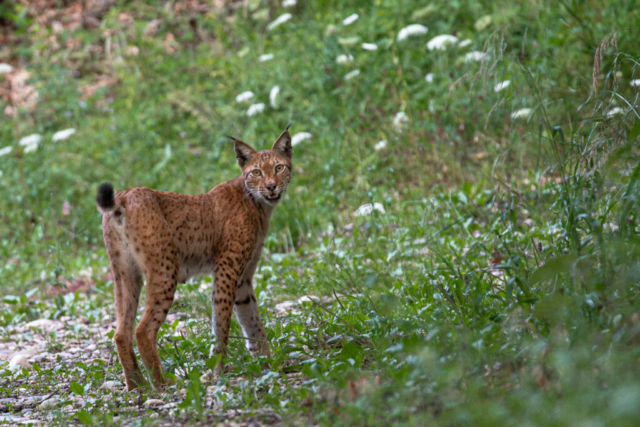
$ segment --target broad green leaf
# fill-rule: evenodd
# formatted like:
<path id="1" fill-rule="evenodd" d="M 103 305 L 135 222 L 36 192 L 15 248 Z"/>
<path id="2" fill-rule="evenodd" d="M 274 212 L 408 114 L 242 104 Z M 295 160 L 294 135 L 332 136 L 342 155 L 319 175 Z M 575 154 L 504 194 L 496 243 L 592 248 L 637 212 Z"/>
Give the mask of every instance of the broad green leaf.
<path id="1" fill-rule="evenodd" d="M 214 369 L 218 364 L 222 358 L 222 354 L 218 354 L 205 360 L 205 366 L 209 369 Z"/>
<path id="2" fill-rule="evenodd" d="M 76 382 L 71 382 L 70 387 L 72 391 L 73 392 L 78 395 L 80 396 L 84 395 L 84 393 L 85 391 L 83 386 Z"/>
<path id="3" fill-rule="evenodd" d="M 9 304 L 14 305 L 19 303 L 20 302 L 20 298 L 16 296 L 12 295 L 7 295 L 3 297 L 3 302 Z"/>
<path id="4" fill-rule="evenodd" d="M 91 425 L 93 424 L 93 420 L 91 416 L 87 411 L 83 409 L 75 414 L 75 418 L 76 418 L 82 423 L 86 425 Z"/>
<path id="5" fill-rule="evenodd" d="M 535 284 L 551 280 L 558 276 L 571 270 L 575 263 L 577 258 L 576 254 L 568 254 L 553 258 L 548 259 L 544 265 L 532 273 L 531 280 L 531 284 Z"/>

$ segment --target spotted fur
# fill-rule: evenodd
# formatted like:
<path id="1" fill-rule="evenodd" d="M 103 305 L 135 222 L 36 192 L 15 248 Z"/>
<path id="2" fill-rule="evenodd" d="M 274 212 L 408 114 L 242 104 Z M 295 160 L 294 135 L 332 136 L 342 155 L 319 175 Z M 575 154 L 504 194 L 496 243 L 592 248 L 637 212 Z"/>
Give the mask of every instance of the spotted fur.
<path id="1" fill-rule="evenodd" d="M 129 391 L 142 385 L 143 379 L 133 348 L 134 323 L 144 276 L 147 280 L 146 303 L 143 315 L 135 330 L 135 336 L 140 355 L 157 386 L 162 387 L 167 383 L 157 348 L 157 334 L 172 304 L 177 285 L 194 276 L 214 273 L 212 330 L 217 340 L 212 352 L 224 354 L 228 340 L 232 309 L 247 338 L 247 346 L 254 354 L 269 354 L 265 330 L 261 322 L 252 281 L 268 229 L 272 211 L 289 184 L 293 153 L 289 131 L 284 131 L 269 150 L 257 151 L 244 142 L 234 139 L 236 154 L 242 173 L 238 178 L 219 184 L 206 194 L 189 195 L 139 188 L 122 191 L 114 196 L 111 184 L 102 184 L 95 199 L 102 214 L 103 235 L 113 275 L 117 325 L 114 339 Z M 215 369 L 219 372 L 223 367 L 222 363 Z"/>

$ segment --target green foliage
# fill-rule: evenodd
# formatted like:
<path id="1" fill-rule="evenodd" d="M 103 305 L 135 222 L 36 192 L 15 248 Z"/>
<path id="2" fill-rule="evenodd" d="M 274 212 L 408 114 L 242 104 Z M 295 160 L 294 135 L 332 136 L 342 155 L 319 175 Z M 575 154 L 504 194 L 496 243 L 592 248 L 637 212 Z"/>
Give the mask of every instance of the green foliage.
<path id="1" fill-rule="evenodd" d="M 188 374 L 187 390 L 185 399 L 177 406 L 183 409 L 192 408 L 196 412 L 198 420 L 202 419 L 204 408 L 204 401 L 206 401 L 206 389 L 202 384 L 200 379 L 201 373 L 198 369 L 194 369 Z"/>
<path id="2" fill-rule="evenodd" d="M 117 190 L 138 186 L 196 194 L 238 174 L 234 152 L 224 135 L 231 134 L 259 148 L 268 147 L 290 120 L 293 134 L 307 131 L 314 136 L 295 145 L 294 178 L 287 196 L 276 210 L 255 284 L 272 349 L 272 358 L 250 356 L 238 325 L 233 323 L 228 358 L 234 372 L 220 376 L 210 391 L 200 376 L 217 365 L 220 357 L 210 357 L 210 279 L 204 277 L 181 286 L 172 310 L 182 316 L 161 326 L 159 348 L 168 377 L 179 383 L 162 397 L 181 401 L 172 417 L 207 421 L 229 409 L 242 408 L 257 416 L 271 410 L 290 423 L 393 425 L 634 425 L 640 415 L 640 387 L 637 380 L 640 329 L 639 138 L 637 67 L 638 12 L 632 2 L 469 1 L 434 3 L 383 0 L 348 2 L 301 2 L 291 10 L 252 0 L 244 10 L 186 15 L 158 3 L 117 5 L 103 17 L 101 31 L 78 29 L 58 36 L 81 40 L 82 49 L 52 48 L 14 4 L 0 14 L 29 36 L 29 54 L 20 51 L 40 95 L 36 109 L 21 108 L 15 118 L 0 122 L 0 140 L 19 151 L 0 157 L 0 287 L 5 295 L 0 310 L 1 340 L 27 343 L 34 336 L 15 332 L 15 326 L 30 320 L 86 317 L 92 323 L 113 312 L 108 265 L 93 197 L 98 183 L 112 181 Z M 48 393 L 64 378 L 65 392 L 93 400 L 70 418 L 88 424 L 151 420 L 147 414 L 118 407 L 97 390 L 104 381 L 116 379 L 121 370 L 113 351 L 115 367 L 101 361 L 0 370 L 0 394 L 11 396 L 29 382 L 33 393 Z M 438 34 L 454 34 L 472 45 L 431 52 L 424 45 Z M 418 23 L 429 27 L 427 35 L 396 39 L 402 27 Z M 17 141 L 33 132 L 44 136 L 36 151 L 27 153 Z M 289 11 L 293 19 L 269 31 L 268 22 Z M 77 129 L 68 139 L 52 142 L 53 133 L 66 128 Z M 46 341 L 49 351 L 61 350 L 59 337 L 53 332 Z M 264 113 L 247 117 L 250 103 L 265 103 Z M 463 59 L 474 50 L 487 54 L 479 63 Z M 112 76 L 117 83 L 98 86 L 96 74 Z M 358 207 L 368 203 L 383 207 L 359 216 Z M 66 333 L 88 341 L 82 330 L 66 325 Z M 234 99 L 245 90 L 255 94 L 248 103 Z M 402 111 L 409 119 L 397 129 L 393 119 Z M 360 18 L 346 27 L 341 21 L 354 12 Z M 150 21 L 157 20 L 157 34 L 144 33 Z M 268 99 L 274 85 L 281 89 L 274 105 Z M 131 25 L 119 19 L 121 12 L 136 17 Z M 530 116 L 513 117 L 512 113 L 528 107 Z M 336 63 L 339 55 L 352 55 L 352 62 Z M 375 43 L 378 50 L 364 50 L 361 43 Z M 260 62 L 262 54 L 274 54 L 273 60 Z M 297 301 L 279 310 L 276 302 Z"/>

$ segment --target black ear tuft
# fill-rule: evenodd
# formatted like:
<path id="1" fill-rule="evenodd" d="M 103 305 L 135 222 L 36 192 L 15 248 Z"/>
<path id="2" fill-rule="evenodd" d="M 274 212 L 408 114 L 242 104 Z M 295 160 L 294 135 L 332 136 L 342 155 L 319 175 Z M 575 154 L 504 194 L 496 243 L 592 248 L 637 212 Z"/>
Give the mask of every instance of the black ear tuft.
<path id="1" fill-rule="evenodd" d="M 285 130 L 288 131 L 292 124 L 293 123 L 289 123 L 286 128 Z"/>
<path id="2" fill-rule="evenodd" d="M 237 139 L 235 137 L 231 136 L 226 136 L 229 138 L 233 141 L 235 142 Z"/>
<path id="3" fill-rule="evenodd" d="M 292 140 L 288 130 L 285 130 L 276 141 L 273 145 L 271 149 L 280 153 L 291 159 L 293 155 Z M 290 127 L 288 125 L 287 129 Z"/>
<path id="4" fill-rule="evenodd" d="M 242 167 L 252 158 L 255 153 L 256 155 L 256 150 L 247 144 L 239 140 L 235 139 L 235 147 L 236 157 L 239 165 Z"/>

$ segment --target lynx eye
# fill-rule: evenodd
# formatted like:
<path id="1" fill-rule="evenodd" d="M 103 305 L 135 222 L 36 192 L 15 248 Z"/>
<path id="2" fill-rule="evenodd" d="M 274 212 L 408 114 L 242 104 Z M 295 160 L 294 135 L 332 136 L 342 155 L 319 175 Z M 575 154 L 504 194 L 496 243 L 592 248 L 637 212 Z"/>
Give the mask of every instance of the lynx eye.
<path id="1" fill-rule="evenodd" d="M 251 171 L 252 176 L 257 177 L 259 177 L 261 175 L 261 171 L 257 169 L 255 169 Z"/>
<path id="2" fill-rule="evenodd" d="M 285 170 L 285 166 L 283 165 L 277 165 L 275 168 L 275 172 L 277 173 L 281 172 Z"/>

